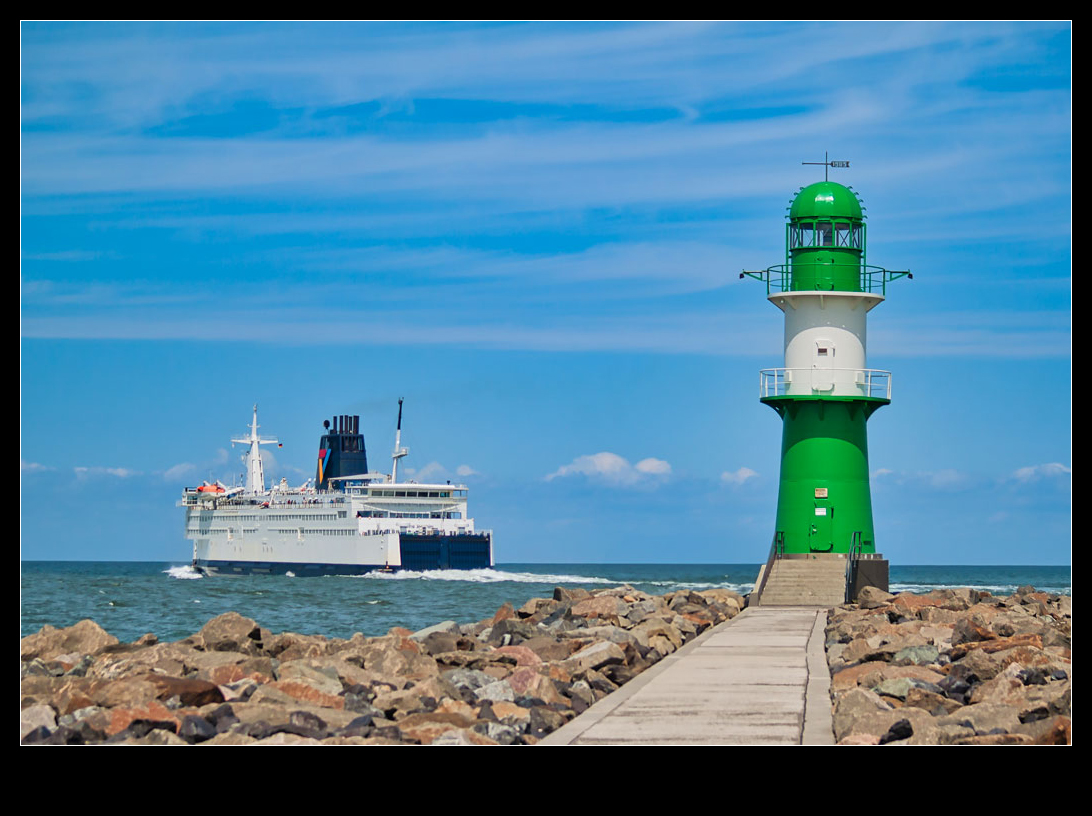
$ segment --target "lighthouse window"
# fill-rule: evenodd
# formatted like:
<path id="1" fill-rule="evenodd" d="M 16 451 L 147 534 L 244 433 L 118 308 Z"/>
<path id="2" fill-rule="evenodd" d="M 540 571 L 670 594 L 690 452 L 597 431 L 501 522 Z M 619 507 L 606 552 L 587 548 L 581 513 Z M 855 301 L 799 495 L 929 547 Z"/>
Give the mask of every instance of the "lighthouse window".
<path id="1" fill-rule="evenodd" d="M 796 237 L 795 246 L 804 247 L 812 246 L 814 233 L 812 223 L 804 223 L 799 226 L 796 232 Z"/>
<path id="2" fill-rule="evenodd" d="M 844 223 L 836 224 L 836 246 L 841 247 L 848 247 L 852 246 L 851 242 L 852 238 L 852 233 L 850 224 Z"/>
<path id="3" fill-rule="evenodd" d="M 824 246 L 833 246 L 832 236 L 833 238 L 832 224 L 829 222 L 819 222 L 816 226 L 818 241 L 817 245 Z"/>

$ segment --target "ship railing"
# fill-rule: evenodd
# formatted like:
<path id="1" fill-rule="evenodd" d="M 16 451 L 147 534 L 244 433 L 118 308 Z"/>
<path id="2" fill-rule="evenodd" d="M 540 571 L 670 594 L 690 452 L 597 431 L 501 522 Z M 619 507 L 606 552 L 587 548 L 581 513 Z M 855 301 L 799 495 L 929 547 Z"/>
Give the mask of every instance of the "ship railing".
<path id="1" fill-rule="evenodd" d="M 900 271 L 888 270 L 882 267 L 866 264 L 860 264 L 858 274 L 859 292 L 886 295 L 886 284 L 904 277 L 912 280 L 913 274 L 907 270 Z M 756 271 L 742 271 L 739 278 L 749 277 L 766 283 L 767 295 L 793 291 L 793 284 L 792 264 L 780 264 Z M 823 277 L 816 274 L 814 268 L 824 266 L 846 268 L 844 264 L 808 260 L 801 265 L 809 268 L 807 275 L 809 279 Z M 820 291 L 834 291 L 832 286 Z"/>
<path id="2" fill-rule="evenodd" d="M 825 395 L 830 396 L 854 396 L 891 399 L 892 377 L 890 371 L 868 369 L 824 368 L 775 368 L 760 370 L 760 398 L 787 396 Z"/>

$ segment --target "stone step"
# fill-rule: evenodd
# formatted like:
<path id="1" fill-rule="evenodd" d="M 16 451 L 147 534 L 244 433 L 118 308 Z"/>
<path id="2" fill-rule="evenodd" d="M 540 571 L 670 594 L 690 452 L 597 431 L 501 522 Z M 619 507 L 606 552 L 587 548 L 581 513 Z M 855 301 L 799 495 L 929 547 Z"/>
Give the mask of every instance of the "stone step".
<path id="1" fill-rule="evenodd" d="M 845 590 L 845 560 L 836 558 L 802 559 L 782 559 L 775 562 L 759 602 L 761 606 L 823 605 L 833 606 L 843 602 Z"/>

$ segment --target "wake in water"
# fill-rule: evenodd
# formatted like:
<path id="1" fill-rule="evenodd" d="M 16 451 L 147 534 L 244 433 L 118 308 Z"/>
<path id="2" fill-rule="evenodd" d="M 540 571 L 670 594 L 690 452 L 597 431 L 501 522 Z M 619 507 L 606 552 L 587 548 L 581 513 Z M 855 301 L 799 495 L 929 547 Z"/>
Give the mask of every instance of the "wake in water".
<path id="1" fill-rule="evenodd" d="M 173 578 L 190 580 L 195 579 L 199 579 L 204 577 L 191 566 L 181 566 L 171 567 L 163 572 Z"/>
<path id="2" fill-rule="evenodd" d="M 546 584 L 604 584 L 621 585 L 626 582 L 599 577 L 590 576 L 545 574 L 522 572 L 510 572 L 493 569 L 483 569 L 461 570 L 449 569 L 442 570 L 382 572 L 374 571 L 358 576 L 346 576 L 358 578 L 378 580 L 415 580 L 438 581 L 456 581 L 476 583 L 492 583 L 505 582 Z"/>

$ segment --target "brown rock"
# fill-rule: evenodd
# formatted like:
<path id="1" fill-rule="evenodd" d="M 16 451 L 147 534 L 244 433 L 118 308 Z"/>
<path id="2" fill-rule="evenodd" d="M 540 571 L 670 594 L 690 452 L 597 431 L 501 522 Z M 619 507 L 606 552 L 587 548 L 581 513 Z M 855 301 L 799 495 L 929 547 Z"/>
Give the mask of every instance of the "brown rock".
<path id="1" fill-rule="evenodd" d="M 20 648 L 21 660 L 28 661 L 37 658 L 48 661 L 58 656 L 72 653 L 87 654 L 94 654 L 104 648 L 118 644 L 118 639 L 108 633 L 92 620 L 85 619 L 69 627 L 59 629 L 46 625 L 37 633 L 21 639 Z"/>
<path id="2" fill-rule="evenodd" d="M 519 645 L 497 647 L 492 654 L 499 655 L 506 655 L 514 657 L 516 666 L 537 666 L 542 664 L 543 660 L 535 651 L 529 648 L 524 644 Z"/>
<path id="3" fill-rule="evenodd" d="M 960 703 L 930 691 L 916 687 L 911 687 L 906 694 L 905 705 L 923 709 L 935 717 L 950 713 L 961 707 Z"/>
<path id="4" fill-rule="evenodd" d="M 104 730 L 108 737 L 126 729 L 136 720 L 145 720 L 173 724 L 172 732 L 177 733 L 181 720 L 176 711 L 171 711 L 155 699 L 147 704 L 129 707 L 123 706 L 114 707 L 109 712 L 109 720 Z"/>
<path id="5" fill-rule="evenodd" d="M 887 665 L 880 661 L 859 664 L 839 671 L 832 676 L 831 685 L 832 691 L 839 692 L 855 688 L 859 685 L 868 688 L 877 685 L 884 677 L 883 670 Z"/>
<path id="6" fill-rule="evenodd" d="M 956 643 L 955 639 L 961 632 L 959 624 L 954 629 L 953 646 L 950 653 L 952 660 L 958 660 L 973 650 L 980 650 L 990 654 L 1021 646 L 1027 646 L 1042 650 L 1042 637 L 1037 634 L 1021 634 L 1010 637 L 998 638 L 992 635 L 980 641 Z"/>
<path id="7" fill-rule="evenodd" d="M 264 688 L 272 688 L 282 692 L 295 700 L 325 708 L 344 709 L 345 697 L 324 692 L 319 690 L 309 683 L 301 680 L 281 680 L 268 683 Z"/>
<path id="8" fill-rule="evenodd" d="M 227 612 L 209 621 L 196 635 L 194 639 L 195 644 L 200 644 L 206 651 L 237 651 L 252 654 L 260 648 L 262 632 L 256 622 L 235 612 Z"/>
<path id="9" fill-rule="evenodd" d="M 143 677 L 157 689 L 156 698 L 162 700 L 168 700 L 175 697 L 179 698 L 182 705 L 198 707 L 207 704 L 224 702 L 224 698 L 217 685 L 207 681 L 197 679 L 172 677 L 165 675 L 149 674 Z"/>
<path id="10" fill-rule="evenodd" d="M 1043 745 L 1067 745 L 1072 744 L 1071 727 L 1070 717 L 1060 716 L 1048 721 L 1044 720 L 1042 725 L 1035 724 L 1029 727 L 1035 729 L 1037 733 L 1031 734 L 1034 744 Z"/>
<path id="11" fill-rule="evenodd" d="M 625 616 L 628 610 L 628 606 L 621 598 L 608 595 L 603 595 L 590 598 L 574 603 L 568 613 L 575 617 L 596 618 L 617 623 L 619 619 Z"/>
<path id="12" fill-rule="evenodd" d="M 537 698 L 548 704 L 567 704 L 567 700 L 562 696 L 552 681 L 533 667 L 522 667 L 515 670 L 507 679 L 517 697 L 526 696 Z"/>
<path id="13" fill-rule="evenodd" d="M 559 640 L 548 636 L 539 636 L 523 642 L 520 647 L 532 650 L 543 662 L 557 661 L 566 659 L 576 650 L 580 648 L 580 644 L 570 639 Z"/>
<path id="14" fill-rule="evenodd" d="M 515 619 L 517 615 L 510 602 L 505 602 L 497 611 L 493 617 L 491 623 L 494 626 L 502 620 Z"/>
<path id="15" fill-rule="evenodd" d="M 474 721 L 456 713 L 430 712 L 411 714 L 398 721 L 398 727 L 404 738 L 425 745 L 431 744 L 435 739 L 450 731 L 470 728 Z"/>

